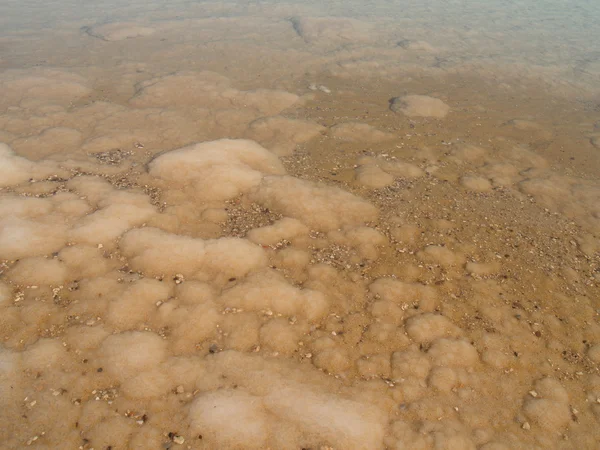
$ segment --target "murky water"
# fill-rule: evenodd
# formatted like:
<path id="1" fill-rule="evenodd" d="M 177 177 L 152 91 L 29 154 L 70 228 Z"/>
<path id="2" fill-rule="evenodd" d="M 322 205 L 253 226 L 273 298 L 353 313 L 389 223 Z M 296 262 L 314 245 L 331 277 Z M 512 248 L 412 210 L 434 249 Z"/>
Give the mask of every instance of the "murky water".
<path id="1" fill-rule="evenodd" d="M 128 449 L 596 449 L 600 444 L 600 326 L 600 3 L 587 1 L 232 2 L 61 2 L 3 2 L 0 7 L 0 438 L 1 448 Z"/>

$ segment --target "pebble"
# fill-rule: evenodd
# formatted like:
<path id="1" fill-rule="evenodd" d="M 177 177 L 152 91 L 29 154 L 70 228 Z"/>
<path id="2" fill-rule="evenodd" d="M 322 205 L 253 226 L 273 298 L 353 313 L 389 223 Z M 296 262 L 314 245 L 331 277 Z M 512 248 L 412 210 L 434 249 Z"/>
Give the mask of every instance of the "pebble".
<path id="1" fill-rule="evenodd" d="M 177 284 L 182 284 L 180 283 L 184 282 L 184 276 L 181 274 L 176 274 L 173 279 L 176 285 Z"/>
<path id="2" fill-rule="evenodd" d="M 184 437 L 180 435 L 177 435 L 172 438 L 173 442 L 179 445 L 182 445 L 185 441 Z"/>
<path id="3" fill-rule="evenodd" d="M 184 393 L 184 387 L 181 385 L 180 385 L 176 387 L 176 392 L 177 394 L 181 394 Z"/>
<path id="4" fill-rule="evenodd" d="M 533 397 L 535 398 L 538 397 L 538 393 L 534 390 L 530 390 L 532 391 L 529 391 L 529 394 Z"/>
<path id="5" fill-rule="evenodd" d="M 526 430 L 530 430 L 531 428 L 530 424 L 528 422 L 524 422 L 522 426 L 523 429 Z"/>

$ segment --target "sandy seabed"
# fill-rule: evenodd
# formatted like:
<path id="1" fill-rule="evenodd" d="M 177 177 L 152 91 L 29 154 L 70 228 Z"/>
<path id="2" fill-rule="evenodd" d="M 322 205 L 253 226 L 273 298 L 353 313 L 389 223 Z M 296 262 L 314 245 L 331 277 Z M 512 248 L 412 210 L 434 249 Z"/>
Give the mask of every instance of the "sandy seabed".
<path id="1" fill-rule="evenodd" d="M 1 38 L 15 50 L 0 59 L 0 445 L 7 449 L 357 449 L 596 449 L 600 444 L 600 110 L 596 92 L 584 76 L 569 79 L 549 55 L 534 65 L 464 56 L 489 36 L 439 27 L 451 49 L 419 28 L 401 32 L 396 21 L 318 15 L 312 7 L 281 4 L 268 15 L 214 3 L 211 17 L 177 18 L 156 9 L 144 19 L 92 21 L 85 14 L 53 28 L 18 30 Z"/>

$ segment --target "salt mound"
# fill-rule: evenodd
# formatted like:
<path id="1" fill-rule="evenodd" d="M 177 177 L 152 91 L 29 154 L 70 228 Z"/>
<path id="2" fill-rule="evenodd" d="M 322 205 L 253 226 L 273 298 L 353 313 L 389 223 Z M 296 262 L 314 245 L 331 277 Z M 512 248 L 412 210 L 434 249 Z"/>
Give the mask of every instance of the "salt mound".
<path id="1" fill-rule="evenodd" d="M 238 352 L 226 351 L 213 356 L 209 362 L 212 371 L 235 384 L 235 389 L 224 388 L 216 392 L 201 394 L 192 403 L 189 412 L 190 432 L 195 435 L 202 434 L 204 443 L 212 448 L 316 448 L 325 445 L 352 450 L 382 449 L 388 420 L 386 410 L 370 402 L 374 396 L 366 397 L 361 401 L 347 399 L 342 393 L 337 393 L 331 379 L 301 364 L 267 361 L 263 357 L 244 355 Z"/>
<path id="2" fill-rule="evenodd" d="M 334 43 L 364 41 L 372 39 L 371 25 L 355 19 L 348 18 L 318 17 L 293 17 L 291 20 L 292 25 L 297 34 L 301 37 L 308 43 Z"/>
<path id="3" fill-rule="evenodd" d="M 202 279 L 240 277 L 255 269 L 266 265 L 266 257 L 263 249 L 243 239 L 233 238 L 224 238 L 213 240 L 205 240 L 167 233 L 155 228 L 142 228 L 129 231 L 122 238 L 119 245 L 124 255 L 131 259 L 131 266 L 150 275 L 157 276 L 168 274 L 174 275 L 180 273 L 186 276 Z"/>
<path id="4" fill-rule="evenodd" d="M 308 234 L 309 230 L 303 223 L 296 219 L 284 218 L 268 226 L 253 229 L 248 232 L 247 237 L 252 242 L 263 245 L 274 245 L 283 240 L 290 240 L 295 237 Z"/>
<path id="5" fill-rule="evenodd" d="M 251 194 L 252 199 L 263 205 L 290 217 L 296 218 L 311 227 L 327 231 L 339 228 L 345 225 L 361 225 L 377 218 L 377 209 L 370 203 L 341 189 L 320 184 L 310 182 L 287 176 L 267 176 Z"/>
<path id="6" fill-rule="evenodd" d="M 99 355 L 103 362 L 103 369 L 116 378 L 120 380 L 124 380 L 134 376 L 141 372 L 147 371 L 159 365 L 166 358 L 167 342 L 157 335 L 150 332 L 130 331 L 109 336 L 103 341 L 98 351 Z"/>
<path id="7" fill-rule="evenodd" d="M 543 378 L 535 382 L 533 391 L 531 391 L 525 401 L 523 408 L 523 412 L 528 419 L 546 430 L 559 432 L 570 422 L 571 416 L 571 412 L 569 406 L 569 396 L 566 390 L 557 380 L 550 378 Z M 530 393 L 535 392 L 535 396 Z"/>
<path id="8" fill-rule="evenodd" d="M 484 149 L 480 147 L 476 146 L 472 144 L 465 144 L 459 146 L 451 151 L 452 158 L 460 162 L 465 162 L 477 165 L 483 164 L 486 159 L 488 152 Z"/>
<path id="9" fill-rule="evenodd" d="M 285 91 L 262 89 L 243 91 L 231 87 L 227 78 L 213 72 L 181 72 L 145 81 L 138 85 L 136 95 L 129 101 L 132 105 L 140 108 L 155 107 L 166 107 L 171 108 L 175 105 L 197 109 L 204 108 L 215 110 L 227 110 L 250 111 L 253 116 L 248 122 L 259 117 L 276 115 L 295 104 L 300 98 L 296 95 Z"/>
<path id="10" fill-rule="evenodd" d="M 318 291 L 310 289 L 300 289 L 288 283 L 282 275 L 274 271 L 264 271 L 249 276 L 247 280 L 223 292 L 220 302 L 229 307 L 241 308 L 245 310 L 255 311 L 268 310 L 277 314 L 281 314 L 289 317 L 298 315 L 311 320 L 318 320 L 327 312 L 328 301 L 325 295 Z"/>
<path id="11" fill-rule="evenodd" d="M 552 138 L 552 132 L 546 129 L 539 124 L 529 120 L 519 119 L 513 119 L 504 124 L 504 126 L 512 128 L 513 130 L 523 132 L 528 137 L 533 137 L 539 139 L 548 140 Z"/>
<path id="12" fill-rule="evenodd" d="M 357 181 L 361 184 L 367 187 L 376 189 L 385 187 L 391 185 L 396 177 L 411 179 L 420 177 L 424 175 L 424 171 L 412 164 L 395 160 L 389 161 L 382 158 L 364 157 L 359 159 L 355 172 Z"/>
<path id="13" fill-rule="evenodd" d="M 372 126 L 365 123 L 353 122 L 348 122 L 335 125 L 330 128 L 330 135 L 334 138 L 344 141 L 355 142 L 380 142 L 392 139 L 396 136 L 392 134 L 381 131 Z"/>
<path id="14" fill-rule="evenodd" d="M 433 287 L 424 285 L 417 283 L 408 283 L 390 278 L 380 278 L 369 285 L 369 291 L 386 301 L 398 304 L 404 303 L 417 305 L 422 312 L 429 312 L 434 309 L 437 298 L 437 293 Z"/>
<path id="15" fill-rule="evenodd" d="M 590 139 L 590 143 L 595 147 L 600 149 L 600 137 L 594 137 Z"/>
<path id="16" fill-rule="evenodd" d="M 36 109 L 34 107 L 47 108 L 51 105 L 58 105 L 67 106 L 81 98 L 90 94 L 91 90 L 86 84 L 86 80 L 82 77 L 71 73 L 53 69 L 41 69 L 37 70 L 6 70 L 0 76 L 0 90 L 3 94 L 0 100 L 0 109 L 18 106 L 26 103 L 29 109 Z"/>
<path id="17" fill-rule="evenodd" d="M 441 338 L 434 341 L 427 354 L 432 358 L 433 365 L 456 367 L 469 367 L 475 365 L 479 360 L 479 356 L 477 351 L 469 342 L 462 340 Z"/>
<path id="18" fill-rule="evenodd" d="M 133 227 L 141 225 L 156 213 L 156 208 L 148 203 L 139 205 L 132 203 L 122 202 L 124 203 L 114 203 L 87 216 L 74 227 L 70 235 L 71 241 L 86 244 L 96 244 L 101 243 L 106 245 Z"/>
<path id="19" fill-rule="evenodd" d="M 333 243 L 357 249 L 360 256 L 365 259 L 370 260 L 376 260 L 379 255 L 378 247 L 388 243 L 387 237 L 379 231 L 371 227 L 359 226 L 333 231 L 327 234 Z"/>
<path id="20" fill-rule="evenodd" d="M 12 295 L 12 289 L 7 285 L 3 283 L 0 283 L 0 307 L 6 305 L 12 298 L 11 293 Z"/>
<path id="21" fill-rule="evenodd" d="M 56 259 L 50 259 L 39 257 L 33 258 L 26 258 L 18 261 L 10 270 L 6 276 L 14 283 L 25 285 L 59 285 L 64 283 L 67 278 L 67 266 Z"/>
<path id="22" fill-rule="evenodd" d="M 129 285 L 122 295 L 110 302 L 106 319 L 108 323 L 119 330 L 134 329 L 137 325 L 148 323 L 151 315 L 156 309 L 156 303 L 167 299 L 170 293 L 169 286 L 156 280 L 148 279 L 143 279 Z"/>
<path id="23" fill-rule="evenodd" d="M 462 185 L 468 189 L 477 192 L 486 192 L 492 190 L 492 185 L 490 181 L 486 178 L 477 176 L 465 176 L 460 179 Z"/>
<path id="24" fill-rule="evenodd" d="M 449 106 L 440 99 L 422 95 L 405 95 L 407 96 L 397 97 L 391 100 L 390 109 L 396 113 L 400 112 L 410 117 L 421 117 L 444 118 L 450 110 Z"/>
<path id="25" fill-rule="evenodd" d="M 377 408 L 354 401 L 338 398 L 330 395 L 314 393 L 302 386 L 290 384 L 289 386 L 274 390 L 265 398 L 265 403 L 270 412 L 281 418 L 295 424 L 308 434 L 323 439 L 336 447 L 351 450 L 372 450 L 381 449 L 387 423 L 385 415 Z"/>
<path id="26" fill-rule="evenodd" d="M 57 167 L 47 162 L 36 164 L 25 158 L 16 155 L 12 149 L 6 144 L 0 143 L 0 187 L 14 186 L 29 180 L 30 179 L 38 179 L 47 177 L 53 174 L 57 169 Z"/>
<path id="27" fill-rule="evenodd" d="M 15 217 L 7 217 L 0 220 L 0 253 L 3 258 L 12 260 L 34 256 L 43 256 L 57 251 L 66 245 L 67 238 L 67 227 L 63 224 L 46 224 L 33 220 L 23 219 Z"/>
<path id="28" fill-rule="evenodd" d="M 83 30 L 91 36 L 107 41 L 119 41 L 139 37 L 152 35 L 156 30 L 152 28 L 143 26 L 130 22 L 120 22 L 116 23 L 110 23 L 89 27 L 83 27 Z"/>
<path id="29" fill-rule="evenodd" d="M 11 146 L 21 155 L 36 160 L 54 154 L 64 152 L 71 152 L 76 151 L 82 140 L 82 134 L 77 130 L 65 127 L 51 127 L 43 130 L 38 134 L 21 138 L 11 142 Z"/>
<path id="30" fill-rule="evenodd" d="M 380 189 L 393 184 L 395 178 L 383 170 L 376 164 L 366 164 L 360 165 L 355 169 L 355 174 L 357 182 L 366 187 L 374 189 Z"/>
<path id="31" fill-rule="evenodd" d="M 446 317 L 437 314 L 428 313 L 410 317 L 412 318 L 407 319 L 405 326 L 407 334 L 415 341 L 419 343 L 431 342 L 439 338 L 444 337 L 457 336 L 461 334 L 460 329 L 449 321 Z"/>
<path id="32" fill-rule="evenodd" d="M 465 263 L 465 257 L 461 253 L 453 251 L 444 246 L 432 245 L 428 245 L 425 249 L 417 253 L 418 258 L 425 262 L 437 264 L 443 267 L 450 267 L 463 264 Z"/>
<path id="33" fill-rule="evenodd" d="M 261 181 L 263 174 L 284 174 L 285 170 L 276 156 L 253 141 L 223 139 L 215 141 L 200 143 L 162 154 L 153 160 L 149 165 L 149 173 L 153 176 L 160 178 L 180 186 L 192 185 L 201 198 L 209 200 L 224 200 L 232 198 L 258 185 Z"/>
<path id="34" fill-rule="evenodd" d="M 225 389 L 199 396 L 193 403 L 190 409 L 190 428 L 195 435 L 200 433 L 213 442 L 217 443 L 220 448 L 237 448 L 260 449 L 266 448 L 269 431 L 269 418 L 264 408 L 262 398 L 254 396 L 240 390 Z"/>
<path id="35" fill-rule="evenodd" d="M 308 141 L 320 135 L 326 128 L 314 122 L 310 121 L 295 119 L 291 119 L 281 116 L 268 117 L 260 118 L 250 123 L 246 133 L 247 137 L 256 141 L 278 155 L 282 156 L 291 154 L 297 145 Z"/>

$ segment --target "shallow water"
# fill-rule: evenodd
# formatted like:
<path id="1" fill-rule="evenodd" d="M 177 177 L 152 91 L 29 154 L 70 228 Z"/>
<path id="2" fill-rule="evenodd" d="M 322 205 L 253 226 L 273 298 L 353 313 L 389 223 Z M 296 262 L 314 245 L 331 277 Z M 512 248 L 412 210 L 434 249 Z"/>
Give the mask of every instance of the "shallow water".
<path id="1" fill-rule="evenodd" d="M 600 288 L 600 4 L 591 1 L 385 2 L 199 2 L 82 4 L 63 2 L 3 2 L 0 9 L 0 408 L 2 448 L 144 449 L 155 448 L 224 449 L 598 449 L 600 410 Z"/>

